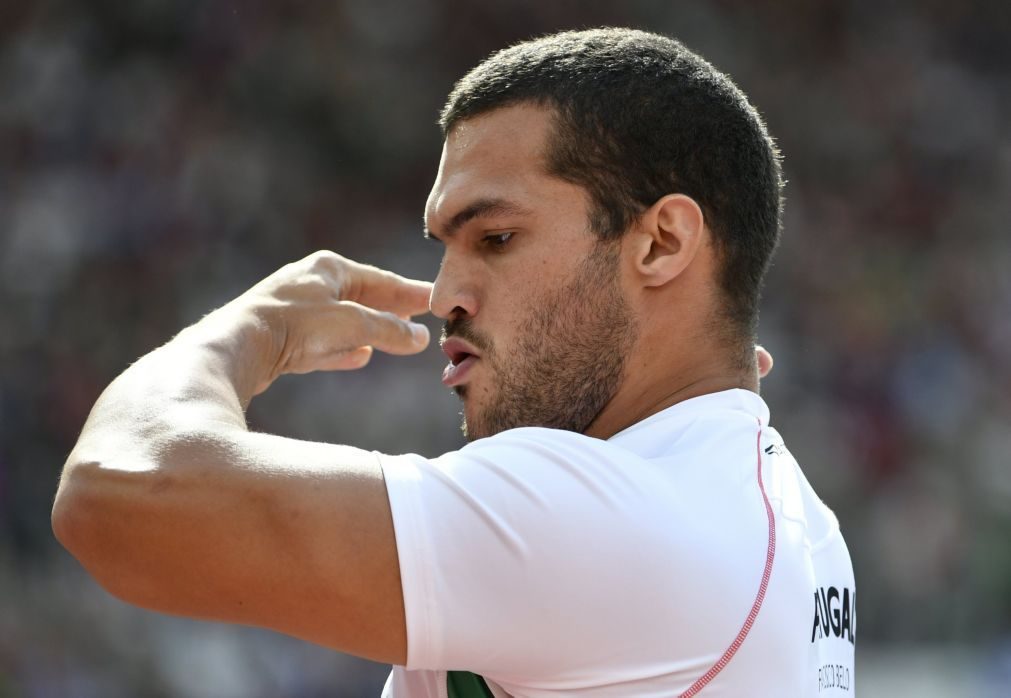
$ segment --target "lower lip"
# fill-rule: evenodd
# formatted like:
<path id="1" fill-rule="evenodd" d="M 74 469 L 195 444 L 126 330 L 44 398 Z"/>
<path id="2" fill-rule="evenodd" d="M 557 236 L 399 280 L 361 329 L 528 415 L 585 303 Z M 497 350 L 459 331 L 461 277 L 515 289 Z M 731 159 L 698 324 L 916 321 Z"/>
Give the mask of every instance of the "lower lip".
<path id="1" fill-rule="evenodd" d="M 451 363 L 447 365 L 443 372 L 442 379 L 443 384 L 449 387 L 453 387 L 461 384 L 466 380 L 471 368 L 479 358 L 475 355 L 471 355 L 456 365 Z"/>

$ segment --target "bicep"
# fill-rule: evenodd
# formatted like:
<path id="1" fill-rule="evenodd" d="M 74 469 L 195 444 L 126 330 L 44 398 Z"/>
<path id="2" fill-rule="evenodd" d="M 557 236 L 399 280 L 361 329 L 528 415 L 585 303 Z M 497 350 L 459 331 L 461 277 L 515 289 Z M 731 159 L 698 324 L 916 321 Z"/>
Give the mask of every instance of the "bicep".
<path id="1" fill-rule="evenodd" d="M 121 562 L 92 572 L 114 593 L 131 602 L 162 612 L 266 627 L 345 652 L 384 662 L 403 664 L 406 657 L 406 636 L 397 549 L 383 474 L 373 454 L 357 449 L 235 430 L 176 441 L 159 455 L 157 464 L 130 489 L 109 487 L 101 501 L 105 551 L 97 557 Z"/>

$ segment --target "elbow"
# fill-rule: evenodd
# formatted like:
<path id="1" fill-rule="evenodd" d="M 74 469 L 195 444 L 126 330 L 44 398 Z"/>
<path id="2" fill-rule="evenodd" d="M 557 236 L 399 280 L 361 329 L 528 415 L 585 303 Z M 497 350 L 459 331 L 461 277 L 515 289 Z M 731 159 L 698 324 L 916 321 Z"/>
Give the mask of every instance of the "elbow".
<path id="1" fill-rule="evenodd" d="M 72 460 L 66 464 L 55 498 L 51 515 L 52 530 L 56 539 L 106 591 L 125 601 L 133 601 L 131 589 L 134 585 L 136 573 L 132 568 L 130 547 L 132 542 L 125 533 L 132 528 L 131 513 L 122 503 L 132 500 L 131 493 L 123 488 L 133 486 L 123 474 L 111 471 L 98 461 Z"/>
<path id="2" fill-rule="evenodd" d="M 96 461 L 75 461 L 72 456 L 65 466 L 53 505 L 52 523 L 54 537 L 93 574 L 96 552 L 101 549 L 103 534 L 101 523 L 103 508 L 101 500 L 101 484 L 94 482 L 101 477 L 102 464 Z"/>
<path id="3" fill-rule="evenodd" d="M 88 471 L 101 468 L 98 462 L 75 462 L 69 459 L 64 468 L 54 501 L 51 516 L 51 522 L 53 533 L 58 542 L 76 558 L 81 559 L 81 546 L 90 538 L 82 531 L 88 524 L 86 495 L 82 491 L 87 485 L 85 481 L 90 475 Z"/>
<path id="4" fill-rule="evenodd" d="M 59 490 L 51 513 L 51 525 L 53 534 L 56 540 L 67 550 L 71 552 L 72 542 L 71 535 L 73 528 L 71 521 L 72 512 L 68 510 L 65 496 L 61 497 Z"/>

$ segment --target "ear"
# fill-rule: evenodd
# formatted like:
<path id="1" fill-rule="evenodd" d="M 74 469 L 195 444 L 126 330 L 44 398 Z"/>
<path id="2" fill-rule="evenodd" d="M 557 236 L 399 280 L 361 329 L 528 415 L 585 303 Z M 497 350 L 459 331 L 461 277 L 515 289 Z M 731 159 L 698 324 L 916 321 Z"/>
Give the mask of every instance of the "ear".
<path id="1" fill-rule="evenodd" d="M 670 194 L 661 198 L 641 216 L 632 241 L 635 267 L 645 286 L 654 287 L 662 286 L 682 273 L 692 261 L 703 243 L 704 233 L 704 217 L 700 207 L 692 198 L 682 194 Z"/>

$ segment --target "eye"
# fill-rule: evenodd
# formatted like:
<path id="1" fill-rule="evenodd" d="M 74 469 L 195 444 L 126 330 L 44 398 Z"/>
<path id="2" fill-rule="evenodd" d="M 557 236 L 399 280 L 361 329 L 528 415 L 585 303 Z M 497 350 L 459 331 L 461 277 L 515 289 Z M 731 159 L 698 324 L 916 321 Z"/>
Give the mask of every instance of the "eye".
<path id="1" fill-rule="evenodd" d="M 495 249 L 500 249 L 505 247 L 515 233 L 511 232 L 506 232 L 504 233 L 498 233 L 490 235 L 486 235 L 482 240 L 486 245 Z"/>

